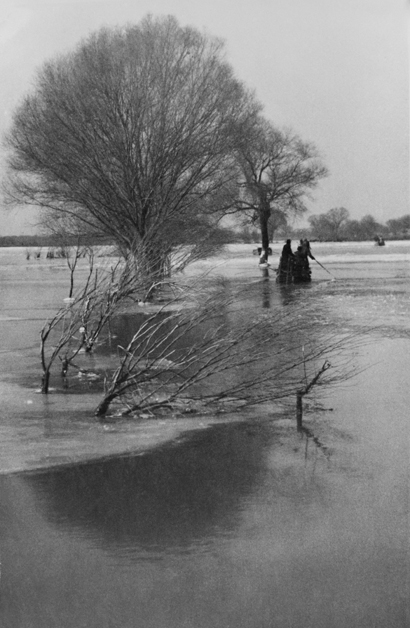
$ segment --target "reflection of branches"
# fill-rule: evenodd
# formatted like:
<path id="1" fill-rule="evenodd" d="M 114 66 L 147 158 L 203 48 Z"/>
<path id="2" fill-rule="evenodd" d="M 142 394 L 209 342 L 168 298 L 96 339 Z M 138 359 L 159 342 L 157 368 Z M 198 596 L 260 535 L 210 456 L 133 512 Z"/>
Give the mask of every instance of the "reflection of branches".
<path id="1" fill-rule="evenodd" d="M 326 459 L 329 460 L 330 458 L 330 454 L 329 450 L 315 434 L 310 429 L 305 427 L 306 426 L 301 426 L 300 431 L 306 435 L 306 441 L 305 460 L 307 457 L 307 450 L 309 439 L 311 439 L 318 450 L 322 452 Z"/>

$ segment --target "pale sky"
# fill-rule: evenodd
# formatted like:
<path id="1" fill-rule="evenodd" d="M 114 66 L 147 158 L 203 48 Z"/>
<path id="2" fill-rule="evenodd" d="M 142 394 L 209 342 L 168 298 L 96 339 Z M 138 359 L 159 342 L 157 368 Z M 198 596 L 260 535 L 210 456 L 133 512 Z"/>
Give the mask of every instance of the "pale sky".
<path id="1" fill-rule="evenodd" d="M 290 127 L 304 139 L 315 142 L 331 174 L 315 192 L 309 214 L 321 213 L 338 206 L 346 207 L 354 219 L 370 213 L 381 222 L 410 213 L 409 200 L 409 83 L 408 52 L 410 3 L 405 0 L 147 0 L 92 2 L 85 0 L 12 0 L 0 0 L 0 134 L 9 127 L 12 111 L 23 95 L 30 91 L 37 69 L 47 60 L 72 49 L 84 37 L 103 26 L 137 23 L 148 13 L 155 15 L 174 14 L 182 25 L 189 24 L 225 40 L 228 58 L 237 76 L 253 89 L 264 106 L 264 113 L 275 125 Z M 0 207 L 0 235 L 31 233 L 37 216 L 27 210 L 5 211 Z M 0 151 L 0 164 L 5 155 Z"/>

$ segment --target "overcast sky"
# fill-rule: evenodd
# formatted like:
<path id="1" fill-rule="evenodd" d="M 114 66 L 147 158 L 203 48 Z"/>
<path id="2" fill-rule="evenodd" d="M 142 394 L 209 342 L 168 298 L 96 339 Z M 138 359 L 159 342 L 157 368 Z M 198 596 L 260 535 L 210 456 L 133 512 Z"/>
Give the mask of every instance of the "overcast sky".
<path id="1" fill-rule="evenodd" d="M 173 14 L 184 25 L 189 24 L 225 40 L 228 58 L 238 77 L 254 89 L 265 110 L 265 115 L 278 125 L 290 127 L 305 140 L 314 141 L 331 173 L 321 184 L 310 207 L 310 214 L 322 213 L 333 207 L 345 206 L 353 219 L 371 213 L 381 222 L 409 213 L 409 72 L 408 68 L 409 4 L 406 0 L 144 0 L 93 2 L 86 0 L 12 0 L 0 0 L 0 133 L 8 128 L 15 105 L 31 89 L 36 70 L 46 60 L 72 49 L 87 34 L 104 26 L 139 22 L 148 12 L 157 15 Z M 0 209 L 0 235 L 33 233 L 34 214 L 25 210 L 9 212 Z"/>

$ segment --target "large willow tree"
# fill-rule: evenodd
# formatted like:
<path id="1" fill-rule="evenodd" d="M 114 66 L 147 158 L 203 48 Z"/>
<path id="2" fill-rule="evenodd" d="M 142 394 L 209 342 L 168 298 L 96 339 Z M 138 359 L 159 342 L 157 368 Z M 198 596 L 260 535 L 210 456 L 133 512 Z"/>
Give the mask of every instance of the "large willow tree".
<path id="1" fill-rule="evenodd" d="M 39 73 L 33 89 L 16 111 L 6 142 L 9 152 L 9 178 L 6 187 L 8 201 L 39 206 L 45 210 L 71 216 L 86 228 L 113 238 L 125 254 L 143 252 L 149 270 L 157 271 L 164 257 L 174 245 L 203 243 L 217 220 L 218 208 L 225 206 L 235 180 L 234 149 L 242 127 L 258 108 L 250 95 L 235 78 L 231 68 L 224 59 L 222 43 L 189 27 L 183 29 L 173 17 L 157 19 L 147 17 L 139 25 L 115 29 L 104 29 L 92 35 L 74 51 L 46 63 Z"/>

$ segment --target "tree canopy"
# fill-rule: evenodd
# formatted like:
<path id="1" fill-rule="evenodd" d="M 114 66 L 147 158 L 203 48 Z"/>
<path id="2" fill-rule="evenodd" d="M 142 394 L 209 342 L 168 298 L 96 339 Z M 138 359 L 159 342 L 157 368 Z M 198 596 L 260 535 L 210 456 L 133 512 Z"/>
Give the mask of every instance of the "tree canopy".
<path id="1" fill-rule="evenodd" d="M 269 244 L 275 228 L 286 223 L 289 218 L 297 217 L 307 211 L 306 201 L 310 191 L 316 187 L 320 179 L 326 175 L 327 171 L 320 158 L 317 149 L 312 143 L 306 142 L 289 130 L 279 130 L 261 116 L 258 116 L 252 120 L 253 125 L 241 142 L 238 152 L 238 161 L 240 165 L 241 177 L 239 188 L 240 194 L 234 205 L 234 211 L 241 211 L 250 216 L 252 220 L 260 225 L 263 248 L 267 259 Z"/>
<path id="2" fill-rule="evenodd" d="M 124 253 L 143 248 L 155 258 L 166 253 L 170 246 L 187 241 L 191 230 L 209 231 L 216 222 L 218 208 L 226 204 L 226 196 L 237 174 L 233 151 L 243 126 L 259 107 L 251 95 L 235 77 L 223 54 L 223 44 L 189 27 L 181 27 L 173 17 L 157 19 L 147 17 L 138 25 L 115 29 L 102 29 L 80 44 L 75 51 L 46 63 L 38 75 L 33 91 L 16 111 L 6 144 L 10 152 L 7 197 L 11 202 L 32 204 L 73 217 L 93 231 L 113 236 Z"/>

